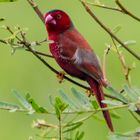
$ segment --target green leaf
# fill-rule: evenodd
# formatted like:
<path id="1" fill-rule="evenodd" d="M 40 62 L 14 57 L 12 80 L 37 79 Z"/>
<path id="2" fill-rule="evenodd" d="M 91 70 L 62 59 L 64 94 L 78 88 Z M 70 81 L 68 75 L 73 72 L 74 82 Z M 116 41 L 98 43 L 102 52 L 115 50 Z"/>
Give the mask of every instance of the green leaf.
<path id="1" fill-rule="evenodd" d="M 120 114 L 119 114 L 115 111 L 113 110 L 108 111 L 110 112 L 111 117 L 112 117 L 116 119 L 120 119 L 121 118 Z"/>
<path id="2" fill-rule="evenodd" d="M 14 2 L 18 0 L 16 0 L 0 0 L 0 2 Z"/>
<path id="3" fill-rule="evenodd" d="M 92 100 L 91 103 L 94 109 L 98 109 L 99 107 L 99 106 L 96 100 Z"/>
<path id="4" fill-rule="evenodd" d="M 111 133 L 113 134 L 109 136 L 109 140 L 138 140 L 137 137 L 131 135 L 119 134 L 115 134 Z"/>
<path id="5" fill-rule="evenodd" d="M 122 102 L 116 101 L 106 100 L 102 100 L 102 104 L 103 103 L 114 106 L 118 106 L 124 104 Z"/>
<path id="6" fill-rule="evenodd" d="M 133 90 L 135 94 L 139 99 L 140 97 L 140 89 L 139 89 L 135 87 L 134 89 L 133 87 Z"/>
<path id="7" fill-rule="evenodd" d="M 61 113 L 60 109 L 58 107 L 56 103 L 55 105 L 54 105 L 57 118 L 60 119 Z"/>
<path id="8" fill-rule="evenodd" d="M 78 130 L 75 136 L 75 139 L 73 140 L 81 140 L 84 136 L 84 132 L 80 132 Z"/>
<path id="9" fill-rule="evenodd" d="M 135 104 L 131 103 L 130 104 L 128 108 L 129 110 L 134 112 L 137 111 L 137 106 L 136 108 Z"/>
<path id="10" fill-rule="evenodd" d="M 30 95 L 29 92 L 26 96 L 27 101 L 32 105 L 32 107 L 36 112 L 41 113 L 47 113 L 48 111 L 44 108 L 39 106 L 33 98 L 32 99 Z"/>
<path id="11" fill-rule="evenodd" d="M 73 131 L 78 128 L 83 124 L 83 122 L 80 122 L 76 123 L 69 124 L 65 127 L 69 127 L 67 129 L 63 131 L 63 133 L 70 132 L 68 131 Z"/>
<path id="12" fill-rule="evenodd" d="M 101 122 L 105 122 L 105 120 L 101 117 L 96 114 L 92 116 L 94 117 L 93 118 L 98 121 Z"/>
<path id="13" fill-rule="evenodd" d="M 53 100 L 52 96 L 49 96 L 49 101 L 50 105 L 54 106 Z"/>
<path id="14" fill-rule="evenodd" d="M 136 43 L 136 41 L 134 40 L 129 40 L 124 42 L 123 42 L 126 46 L 135 45 Z M 117 47 L 121 47 L 123 46 L 119 44 L 118 46 L 117 44 Z"/>
<path id="15" fill-rule="evenodd" d="M 65 140 L 72 140 L 74 139 L 70 138 L 65 137 Z"/>
<path id="16" fill-rule="evenodd" d="M 77 100 L 78 100 L 80 104 L 83 108 L 90 109 L 92 105 L 91 104 L 88 97 L 84 94 L 78 91 L 74 88 L 71 88 L 72 93 Z"/>
<path id="17" fill-rule="evenodd" d="M 59 93 L 62 98 L 69 106 L 70 107 L 75 110 L 76 110 L 80 109 L 78 105 L 69 97 L 68 98 L 67 94 L 65 94 L 63 90 L 59 90 Z"/>
<path id="18" fill-rule="evenodd" d="M 29 111 L 29 113 L 33 113 L 34 111 L 32 107 L 28 101 L 21 95 L 20 94 L 18 91 L 14 90 L 12 92 L 21 104 L 21 105 Z"/>
<path id="19" fill-rule="evenodd" d="M 5 102 L 0 102 L 0 109 L 10 110 L 10 112 L 16 111 L 17 110 L 22 108 L 17 105 Z"/>
<path id="20" fill-rule="evenodd" d="M 115 33 L 119 32 L 121 30 L 122 26 L 121 25 L 117 25 L 115 28 L 114 27 L 112 31 Z"/>
<path id="21" fill-rule="evenodd" d="M 68 106 L 69 105 L 65 103 L 58 97 L 56 97 L 55 100 L 56 105 L 57 105 L 61 112 L 63 112 Z"/>
<path id="22" fill-rule="evenodd" d="M 112 87 L 111 86 L 107 86 L 106 88 L 110 93 L 110 94 L 118 99 L 124 103 L 128 103 L 128 100 L 121 94 Z"/>
<path id="23" fill-rule="evenodd" d="M 125 84 L 124 89 L 128 96 L 130 100 L 130 101 L 135 102 L 133 101 L 137 101 L 139 96 L 137 96 L 133 90 L 133 89 L 130 88 L 126 85 Z"/>
<path id="24" fill-rule="evenodd" d="M 56 114 L 59 120 L 61 114 L 68 106 L 69 105 L 65 103 L 58 97 L 56 97 L 55 100 L 55 104 L 54 105 L 56 113 Z"/>
<path id="25" fill-rule="evenodd" d="M 38 112 L 43 113 L 48 113 L 48 111 L 43 107 L 39 107 L 39 108 Z"/>
<path id="26" fill-rule="evenodd" d="M 119 133 L 111 133 L 109 137 L 109 140 L 139 140 L 140 136 L 139 138 L 140 134 L 139 136 L 140 132 L 140 128 L 137 128 L 136 130 L 128 132 L 123 134 Z"/>

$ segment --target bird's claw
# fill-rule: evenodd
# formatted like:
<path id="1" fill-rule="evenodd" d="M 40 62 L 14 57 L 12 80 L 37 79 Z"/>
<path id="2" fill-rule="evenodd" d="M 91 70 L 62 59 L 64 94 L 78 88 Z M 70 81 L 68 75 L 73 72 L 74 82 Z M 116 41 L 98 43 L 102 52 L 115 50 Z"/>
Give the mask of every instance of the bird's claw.
<path id="1" fill-rule="evenodd" d="M 65 73 L 64 71 L 60 71 L 57 75 L 57 76 L 59 83 L 62 83 L 64 79 Z"/>

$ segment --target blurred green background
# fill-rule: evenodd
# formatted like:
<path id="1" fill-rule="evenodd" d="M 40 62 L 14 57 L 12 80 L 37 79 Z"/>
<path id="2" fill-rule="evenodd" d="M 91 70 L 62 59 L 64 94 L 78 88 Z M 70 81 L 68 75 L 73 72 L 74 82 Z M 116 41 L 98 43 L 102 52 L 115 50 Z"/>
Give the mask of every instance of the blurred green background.
<path id="1" fill-rule="evenodd" d="M 23 95 L 28 92 L 29 92 L 36 101 L 43 106 L 47 107 L 48 103 L 48 99 L 47 99 L 50 94 L 55 96 L 58 91 L 58 89 L 63 88 L 70 95 L 70 88 L 74 87 L 84 92 L 84 90 L 66 81 L 62 84 L 59 84 L 57 80 L 56 75 L 49 70 L 38 60 L 31 54 L 27 52 L 23 51 L 18 51 L 12 56 L 10 47 L 0 44 L 0 100 L 2 101 L 13 102 L 18 103 L 11 93 L 11 89 L 16 89 L 23 93 Z M 103 54 L 105 47 L 105 43 L 110 43 L 111 40 L 108 34 L 100 28 L 98 24 L 87 14 L 82 6 L 78 0 L 43 0 L 39 1 L 36 1 L 44 13 L 51 9 L 62 9 L 68 13 L 71 17 L 74 23 L 77 28 L 85 37 L 90 43 L 93 47 L 95 51 L 99 56 L 102 61 Z M 4 24 L 11 26 L 17 25 L 21 27 L 27 27 L 29 30 L 27 35 L 29 40 L 43 40 L 47 35 L 45 28 L 40 19 L 36 16 L 34 12 L 26 0 L 20 0 L 14 3 L 0 3 L 0 17 L 6 18 L 5 22 L 0 22 L 0 26 Z M 51 121 L 51 117 L 43 115 L 27 115 L 23 113 L 9 113 L 9 112 L 0 110 L 0 140 L 27 140 L 29 136 L 33 136 L 36 140 L 40 140 L 40 138 L 34 136 L 40 131 L 31 128 L 32 121 L 38 118 L 44 118 Z M 120 13 L 93 7 L 96 14 L 103 20 L 105 24 L 112 28 L 119 24 L 122 25 L 122 28 L 118 35 L 123 41 L 130 40 L 136 40 L 137 44 L 131 47 L 139 53 L 140 53 L 140 23 L 127 16 Z M 110 53 L 107 58 L 107 76 L 109 80 L 116 88 L 120 89 L 125 83 L 124 77 L 122 73 L 121 65 L 116 54 Z M 108 130 L 105 124 L 94 119 L 89 119 L 91 120 L 86 121 L 81 129 L 85 131 L 84 140 L 107 140 Z M 118 110 L 119 113 L 121 113 L 121 119 L 117 120 L 113 118 L 113 123 L 116 131 L 121 132 L 125 132 L 133 129 L 139 126 L 138 124 L 126 110 Z M 135 61 L 137 67 L 131 72 L 132 85 L 140 87 L 139 72 L 140 66 L 140 62 L 138 61 L 132 56 L 125 51 L 124 52 L 127 63 L 130 64 Z M 139 4 L 140 6 L 140 1 L 126 0 L 122 2 L 135 14 L 140 16 L 140 11 Z M 2 29 L 0 29 L 0 38 L 8 37 L 8 34 Z M 115 6 L 114 0 L 110 1 L 102 0 L 102 2 L 111 6 Z M 40 47 L 42 51 L 49 52 L 47 44 Z M 52 65 L 59 70 L 61 69 L 56 65 L 54 61 L 49 60 Z"/>

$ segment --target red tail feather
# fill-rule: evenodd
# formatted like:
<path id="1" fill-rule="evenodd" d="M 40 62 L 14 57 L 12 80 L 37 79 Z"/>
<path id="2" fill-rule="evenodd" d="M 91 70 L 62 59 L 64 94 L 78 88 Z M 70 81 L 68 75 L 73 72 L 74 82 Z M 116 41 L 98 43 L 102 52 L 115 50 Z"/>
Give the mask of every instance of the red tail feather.
<path id="1" fill-rule="evenodd" d="M 87 81 L 91 87 L 91 88 L 95 94 L 97 100 L 101 108 L 103 108 L 107 107 L 107 105 L 101 102 L 101 101 L 105 99 L 104 96 L 103 90 L 100 84 L 93 79 L 91 78 L 87 80 Z M 103 111 L 103 114 L 105 119 L 108 126 L 112 132 L 114 131 L 111 119 L 109 112 L 110 111 Z"/>

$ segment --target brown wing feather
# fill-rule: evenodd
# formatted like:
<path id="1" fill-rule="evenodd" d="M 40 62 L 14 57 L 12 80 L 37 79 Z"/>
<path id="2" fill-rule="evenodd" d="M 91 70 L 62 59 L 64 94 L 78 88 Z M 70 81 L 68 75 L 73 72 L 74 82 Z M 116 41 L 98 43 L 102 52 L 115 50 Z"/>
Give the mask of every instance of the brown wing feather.
<path id="1" fill-rule="evenodd" d="M 71 63 L 75 66 L 80 70 L 88 75 L 92 77 L 96 80 L 98 81 L 102 79 L 103 77 L 102 71 L 98 61 L 97 57 L 90 46 L 80 33 L 75 29 L 71 30 L 69 30 L 65 32 L 64 33 L 59 39 L 59 43 L 63 46 L 61 52 L 62 55 L 65 56 L 71 60 Z M 67 44 L 68 45 L 63 45 L 63 44 Z"/>

